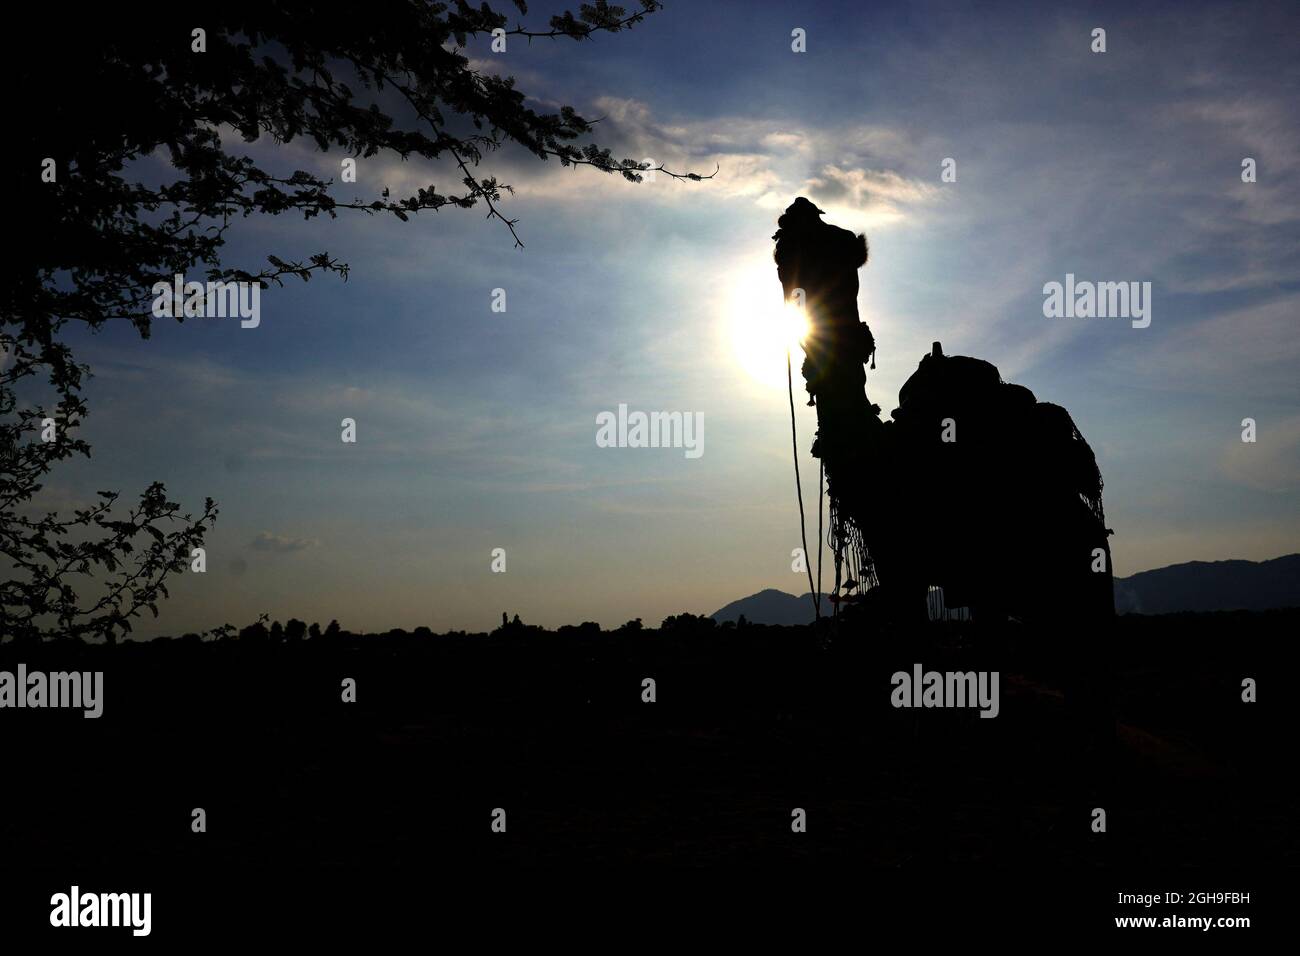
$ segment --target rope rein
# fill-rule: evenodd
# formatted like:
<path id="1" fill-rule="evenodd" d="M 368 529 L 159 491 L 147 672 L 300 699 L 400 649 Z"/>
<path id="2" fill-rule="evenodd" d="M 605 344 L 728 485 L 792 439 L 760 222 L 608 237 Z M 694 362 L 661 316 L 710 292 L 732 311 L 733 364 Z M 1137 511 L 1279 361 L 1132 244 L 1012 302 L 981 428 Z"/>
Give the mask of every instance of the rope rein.
<path id="1" fill-rule="evenodd" d="M 817 539 L 819 546 L 817 560 L 817 584 L 815 592 L 818 610 L 820 611 L 822 575 L 822 561 L 824 545 L 822 516 L 823 512 L 825 488 L 825 476 L 824 459 L 819 458 L 819 488 L 818 511 L 818 530 Z"/>
<path id="2" fill-rule="evenodd" d="M 787 378 L 792 430 L 792 442 L 797 496 L 799 508 L 801 535 L 805 565 L 810 591 L 810 597 L 814 603 L 815 621 L 820 623 L 820 601 L 813 582 L 811 565 L 808 560 L 805 518 L 799 467 L 796 419 L 793 392 L 792 365 L 790 351 L 787 347 Z M 821 520 L 820 503 L 819 498 L 819 529 Z M 820 562 L 820 546 L 818 558 Z"/>

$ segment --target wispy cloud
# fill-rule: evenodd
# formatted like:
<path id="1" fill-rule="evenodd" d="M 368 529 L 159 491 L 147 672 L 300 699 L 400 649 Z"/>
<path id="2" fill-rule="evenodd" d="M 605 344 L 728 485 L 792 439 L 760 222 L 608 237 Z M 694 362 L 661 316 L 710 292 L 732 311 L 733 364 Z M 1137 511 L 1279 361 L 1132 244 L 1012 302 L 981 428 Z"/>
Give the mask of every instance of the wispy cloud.
<path id="1" fill-rule="evenodd" d="M 249 543 L 248 547 L 253 550 L 281 554 L 295 553 L 319 546 L 320 542 L 316 539 L 291 537 L 275 534 L 269 531 L 262 531 Z"/>
<path id="2" fill-rule="evenodd" d="M 1266 418 L 1256 422 L 1257 430 L 1255 442 L 1247 442 L 1236 439 L 1228 441 L 1220 462 L 1223 473 L 1230 481 L 1251 489 L 1272 492 L 1284 492 L 1300 490 L 1300 416 L 1279 419 Z"/>

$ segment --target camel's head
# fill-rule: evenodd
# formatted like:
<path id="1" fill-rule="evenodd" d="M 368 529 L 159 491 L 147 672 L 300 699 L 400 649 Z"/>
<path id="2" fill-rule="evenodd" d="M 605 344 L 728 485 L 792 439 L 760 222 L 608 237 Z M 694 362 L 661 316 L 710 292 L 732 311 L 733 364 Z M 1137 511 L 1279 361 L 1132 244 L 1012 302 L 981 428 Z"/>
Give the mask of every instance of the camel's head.
<path id="1" fill-rule="evenodd" d="M 773 237 L 776 243 L 774 258 L 787 301 L 795 290 L 801 290 L 814 333 L 825 334 L 833 327 L 846 328 L 856 336 L 858 320 L 856 301 L 858 289 L 857 271 L 868 259 L 868 247 L 866 237 L 821 221 L 823 211 L 806 198 L 800 197 L 790 204 L 778 221 L 779 229 Z"/>
<path id="2" fill-rule="evenodd" d="M 785 211 L 778 221 L 779 230 L 800 231 L 805 228 L 820 224 L 820 216 L 825 213 L 805 197 L 798 197 Z M 774 240 L 779 238 L 782 233 L 779 232 L 773 236 Z"/>

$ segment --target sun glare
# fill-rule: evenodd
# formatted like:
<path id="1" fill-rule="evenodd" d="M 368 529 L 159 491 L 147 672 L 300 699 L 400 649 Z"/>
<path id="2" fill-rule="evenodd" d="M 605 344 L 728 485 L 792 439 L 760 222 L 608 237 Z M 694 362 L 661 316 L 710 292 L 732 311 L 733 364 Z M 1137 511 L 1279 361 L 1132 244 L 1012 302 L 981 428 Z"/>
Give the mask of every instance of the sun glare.
<path id="1" fill-rule="evenodd" d="M 771 275 L 766 275 L 761 282 L 757 276 L 748 277 L 732 291 L 729 308 L 730 337 L 736 362 L 755 380 L 772 388 L 786 385 L 786 351 L 790 351 L 796 377 L 804 357 L 801 344 L 809 330 L 805 311 L 783 301 L 780 287 Z"/>

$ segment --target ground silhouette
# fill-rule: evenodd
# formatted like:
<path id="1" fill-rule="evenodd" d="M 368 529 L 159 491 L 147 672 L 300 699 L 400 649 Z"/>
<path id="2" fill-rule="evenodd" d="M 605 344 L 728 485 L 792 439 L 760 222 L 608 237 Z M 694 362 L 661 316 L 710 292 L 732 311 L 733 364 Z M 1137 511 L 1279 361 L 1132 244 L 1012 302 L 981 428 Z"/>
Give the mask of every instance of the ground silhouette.
<path id="1" fill-rule="evenodd" d="M 798 861 L 923 873 L 959 863 L 1048 873 L 1135 872 L 1145 866 L 1203 867 L 1207 872 L 1296 861 L 1295 821 L 1280 776 L 1287 741 L 1284 694 L 1264 691 L 1255 705 L 1241 702 L 1242 677 L 1294 672 L 1295 611 L 1121 618 L 1104 651 L 1116 661 L 1118 742 L 1106 765 L 1080 761 L 1061 696 L 1067 664 L 1049 629 L 975 621 L 874 627 L 847 615 L 842 628 L 727 626 L 690 615 L 675 616 L 669 629 L 632 626 L 551 631 L 513 623 L 490 634 L 357 634 L 341 629 L 278 644 L 259 637 L 90 644 L 0 645 L 0 670 L 103 670 L 103 717 L 26 710 L 6 712 L 6 764 L 23 782 L 0 790 L 0 831 L 8 868 L 49 867 L 53 886 L 75 871 L 85 885 L 121 886 L 128 872 L 162 892 L 182 872 L 228 881 L 254 880 L 269 861 L 318 886 L 318 866 L 343 866 L 350 875 L 436 861 L 440 869 L 640 863 L 783 865 Z M 968 712 L 893 709 L 889 676 L 919 661 L 927 668 L 1000 671 L 1003 683 L 1001 714 L 989 721 Z M 493 839 L 488 816 L 496 806 L 508 810 L 508 839 Z M 1106 806 L 1111 826 L 1103 840 L 1090 832 L 1088 812 Z M 208 833 L 192 834 L 189 814 L 197 806 L 207 811 Z M 808 833 L 790 832 L 793 807 L 809 812 Z M 342 702 L 343 679 L 356 680 L 356 703 Z M 642 700 L 646 677 L 656 680 L 656 702 Z"/>

